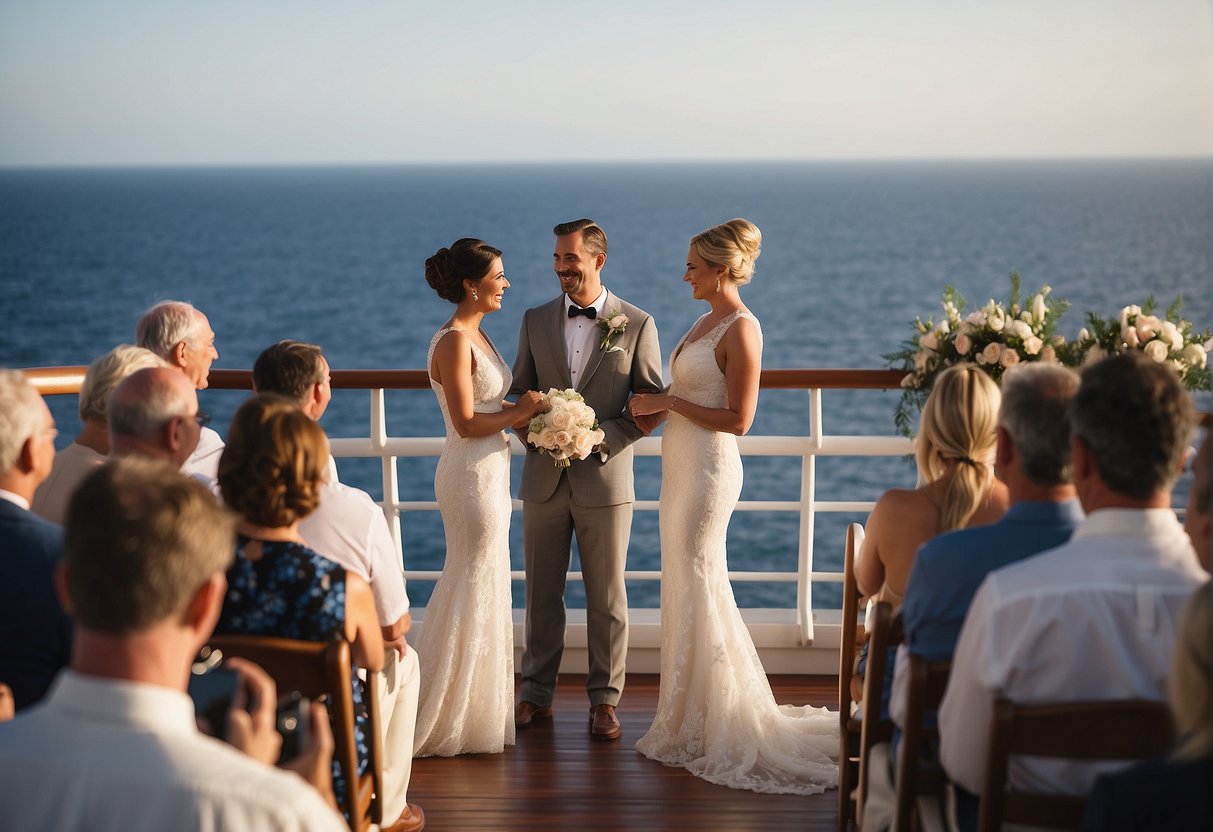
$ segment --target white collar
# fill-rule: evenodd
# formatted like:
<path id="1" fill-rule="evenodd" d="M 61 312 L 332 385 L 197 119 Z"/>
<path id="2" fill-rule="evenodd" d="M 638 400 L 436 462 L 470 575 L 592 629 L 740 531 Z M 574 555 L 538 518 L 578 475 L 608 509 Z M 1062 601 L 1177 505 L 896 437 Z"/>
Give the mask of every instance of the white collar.
<path id="1" fill-rule="evenodd" d="M 1173 510 L 1169 508 L 1136 509 L 1130 508 L 1104 508 L 1095 511 L 1087 515 L 1076 528 L 1071 539 L 1076 540 L 1091 537 L 1117 537 L 1146 538 L 1185 533 Z"/>
<path id="2" fill-rule="evenodd" d="M 29 501 L 20 495 L 4 489 L 0 489 L 0 498 L 12 503 L 25 510 L 29 511 L 31 507 Z"/>
<path id="3" fill-rule="evenodd" d="M 189 734 L 198 734 L 193 702 L 186 692 L 161 685 L 87 675 L 66 668 L 57 676 L 45 701 L 50 708 L 72 713 L 78 717 L 98 722 L 119 723 L 133 729 Z"/>

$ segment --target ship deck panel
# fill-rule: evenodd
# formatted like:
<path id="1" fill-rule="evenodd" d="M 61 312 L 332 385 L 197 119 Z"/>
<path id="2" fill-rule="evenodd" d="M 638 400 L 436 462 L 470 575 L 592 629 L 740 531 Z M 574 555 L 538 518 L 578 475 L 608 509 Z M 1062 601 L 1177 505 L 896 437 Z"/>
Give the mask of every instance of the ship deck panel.
<path id="1" fill-rule="evenodd" d="M 813 796 L 759 794 L 710 784 L 681 769 L 650 761 L 632 748 L 652 720 L 656 710 L 659 678 L 656 674 L 629 674 L 618 712 L 623 728 L 622 740 L 612 742 L 593 741 L 588 734 L 588 707 L 582 675 L 561 675 L 556 693 L 553 720 L 536 722 L 532 728 L 518 732 L 516 745 L 501 754 L 415 760 L 408 799 L 425 810 L 428 830 L 579 830 L 765 830 L 833 830 L 836 824 L 838 795 L 834 788 Z M 838 707 L 836 676 L 770 676 L 775 697 L 782 704 Z"/>

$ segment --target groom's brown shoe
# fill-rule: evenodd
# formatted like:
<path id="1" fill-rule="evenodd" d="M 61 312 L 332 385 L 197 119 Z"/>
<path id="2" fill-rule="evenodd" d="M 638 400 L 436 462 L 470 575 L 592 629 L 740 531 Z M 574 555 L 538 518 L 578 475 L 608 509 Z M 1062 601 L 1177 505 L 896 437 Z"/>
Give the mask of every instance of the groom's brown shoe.
<path id="1" fill-rule="evenodd" d="M 553 711 L 551 707 L 541 707 L 530 702 L 526 701 L 520 701 L 516 709 L 515 718 L 515 722 L 516 728 L 523 729 L 529 728 L 535 719 L 551 719 L 553 715 Z"/>
<path id="2" fill-rule="evenodd" d="M 606 741 L 619 739 L 621 735 L 621 725 L 616 715 L 614 706 L 606 704 L 591 707 L 590 716 L 590 734 L 593 739 Z"/>

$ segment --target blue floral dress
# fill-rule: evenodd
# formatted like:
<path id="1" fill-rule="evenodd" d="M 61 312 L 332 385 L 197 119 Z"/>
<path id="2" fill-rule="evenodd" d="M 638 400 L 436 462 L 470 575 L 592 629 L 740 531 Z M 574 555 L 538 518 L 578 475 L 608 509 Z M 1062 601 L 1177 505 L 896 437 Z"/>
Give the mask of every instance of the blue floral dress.
<path id="1" fill-rule="evenodd" d="M 236 559 L 227 572 L 228 588 L 215 634 L 269 635 L 308 641 L 333 641 L 344 637 L 346 606 L 345 569 L 306 546 L 294 542 L 252 541 L 242 535 L 237 540 Z M 353 696 L 359 774 L 364 774 L 368 765 L 369 747 L 366 739 L 368 714 L 364 703 L 363 686 L 355 672 L 353 680 Z M 335 759 L 333 765 L 333 786 L 339 805 L 344 806 L 347 785 Z M 251 542 L 261 543 L 263 556 L 254 561 L 244 557 L 244 547 Z"/>

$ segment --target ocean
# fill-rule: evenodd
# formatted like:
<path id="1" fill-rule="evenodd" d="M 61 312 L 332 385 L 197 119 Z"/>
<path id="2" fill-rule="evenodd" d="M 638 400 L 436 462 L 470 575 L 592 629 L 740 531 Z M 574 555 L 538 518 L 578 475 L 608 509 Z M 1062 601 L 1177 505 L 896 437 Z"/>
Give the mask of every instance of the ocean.
<path id="1" fill-rule="evenodd" d="M 187 299 L 207 313 L 217 334 L 218 367 L 247 368 L 263 347 L 285 337 L 321 343 L 333 368 L 420 368 L 431 336 L 451 310 L 423 281 L 424 259 L 463 235 L 481 237 L 501 249 L 511 288 L 484 328 L 511 361 L 522 311 L 559 292 L 550 264 L 553 224 L 584 216 L 596 219 L 611 237 L 605 285 L 655 315 L 664 355 L 707 306 L 693 301 L 681 279 L 688 237 L 706 227 L 739 215 L 756 223 L 764 233 L 763 253 L 743 298 L 764 324 L 764 366 L 877 368 L 909 335 L 914 316 L 938 316 L 941 290 L 952 283 L 975 305 L 1007 295 L 1011 271 L 1021 273 L 1025 293 L 1047 283 L 1072 304 L 1060 331 L 1073 338 L 1087 310 L 1109 315 L 1152 294 L 1163 308 L 1182 296 L 1184 316 L 1202 328 L 1212 325 L 1213 160 L 629 164 L 272 168 L 0 169 L 0 366 L 84 365 L 117 343 L 132 341 L 136 317 L 158 299 Z M 766 512 L 742 515 L 730 531 L 730 564 L 733 569 L 795 571 L 796 516 Z M 914 469 L 906 459 L 822 460 L 818 464 L 820 499 L 873 500 L 887 487 L 913 485 Z M 892 434 L 897 393 L 827 393 L 824 428 L 832 434 Z M 743 499 L 796 499 L 800 479 L 796 459 L 749 458 Z M 429 391 L 389 394 L 392 435 L 441 435 L 441 417 Z M 803 392 L 766 391 L 761 398 L 753 434 L 804 433 L 808 403 Z M 437 514 L 405 517 L 405 564 L 412 569 L 440 569 L 444 548 Z M 322 424 L 332 436 L 365 435 L 368 423 L 366 394 L 338 390 Z M 819 514 L 815 539 L 817 569 L 839 568 L 844 525 L 863 516 Z M 628 568 L 656 569 L 659 562 L 656 515 L 638 511 Z M 402 500 L 431 500 L 434 460 L 406 460 L 399 465 Z M 737 584 L 740 606 L 793 606 L 792 585 Z M 378 461 L 340 460 L 341 478 L 380 497 Z M 232 391 L 203 391 L 199 398 L 221 431 L 243 396 Z M 661 473 L 657 459 L 640 459 L 636 465 L 638 498 L 656 500 Z M 73 398 L 51 401 L 65 445 L 79 428 Z M 657 584 L 637 581 L 629 586 L 633 607 L 657 606 Z M 837 586 L 814 587 L 814 605 L 837 606 Z M 424 604 L 432 586 L 415 580 L 409 590 L 415 604 Z M 521 570 L 520 517 L 515 516 L 512 561 Z M 570 605 L 581 605 L 579 587 L 570 587 Z"/>

